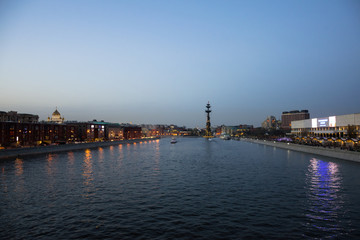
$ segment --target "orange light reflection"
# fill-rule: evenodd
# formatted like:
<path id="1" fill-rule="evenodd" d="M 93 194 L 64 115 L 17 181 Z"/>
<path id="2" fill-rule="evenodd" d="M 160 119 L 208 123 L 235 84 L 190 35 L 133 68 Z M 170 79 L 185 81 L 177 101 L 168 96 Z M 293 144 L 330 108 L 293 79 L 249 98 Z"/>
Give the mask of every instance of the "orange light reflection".
<path id="1" fill-rule="evenodd" d="M 104 149 L 101 147 L 98 148 L 98 154 L 99 152 L 98 156 L 99 154 L 99 162 L 103 162 L 104 158 Z"/>
<path id="2" fill-rule="evenodd" d="M 72 152 L 68 152 L 68 158 L 70 165 L 73 165 L 74 164 L 75 156 L 74 158 L 74 153 Z"/>
<path id="3" fill-rule="evenodd" d="M 54 169 L 53 170 L 53 165 L 54 155 L 52 154 L 48 154 L 47 157 L 47 165 L 46 167 L 48 175 L 53 175 Z"/>
<path id="4" fill-rule="evenodd" d="M 19 176 L 23 174 L 23 160 L 19 158 L 16 158 L 15 162 L 15 166 L 16 172 L 15 172 L 17 176 Z"/>
<path id="5" fill-rule="evenodd" d="M 86 198 L 89 198 L 92 194 L 93 196 L 92 189 L 93 185 L 92 183 L 94 179 L 93 178 L 92 159 L 91 149 L 86 149 L 85 152 L 83 173 L 84 181 L 83 183 L 85 187 L 85 193 L 82 195 Z"/>

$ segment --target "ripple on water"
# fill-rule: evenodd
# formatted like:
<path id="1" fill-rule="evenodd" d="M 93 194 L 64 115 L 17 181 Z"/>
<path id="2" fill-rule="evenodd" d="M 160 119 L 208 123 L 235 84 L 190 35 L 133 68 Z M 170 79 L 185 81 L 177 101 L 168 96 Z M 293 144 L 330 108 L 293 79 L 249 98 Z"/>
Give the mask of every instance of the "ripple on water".
<path id="1" fill-rule="evenodd" d="M 202 139 L 183 138 L 175 145 L 170 145 L 166 139 L 146 144 L 129 145 L 89 150 L 10 161 L 0 162 L 0 200 L 1 208 L 0 239 L 20 239 L 24 238 L 49 239 L 248 239 L 287 239 L 316 238 L 353 239 L 359 237 L 359 206 L 357 202 L 360 192 L 359 183 L 355 181 L 359 170 L 359 165 L 346 162 L 336 162 L 331 159 L 319 160 L 305 154 L 281 150 L 244 142 L 215 140 L 211 143 Z"/>

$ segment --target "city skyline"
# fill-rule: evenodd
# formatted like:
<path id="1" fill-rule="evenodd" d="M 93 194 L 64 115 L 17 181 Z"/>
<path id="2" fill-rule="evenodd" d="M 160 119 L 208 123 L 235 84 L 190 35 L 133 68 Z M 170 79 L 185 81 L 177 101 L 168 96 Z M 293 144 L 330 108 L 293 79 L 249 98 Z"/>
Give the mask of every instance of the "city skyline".
<path id="1" fill-rule="evenodd" d="M 209 100 L 212 108 L 211 121 L 213 126 L 247 124 L 260 126 L 267 116 L 272 115 L 279 119 L 283 111 L 308 109 L 311 117 L 321 117 L 355 113 L 359 112 L 358 92 L 360 88 L 360 3 L 356 1 L 303 1 L 299 2 L 277 1 L 195 1 L 168 2 L 164 1 L 108 1 L 104 2 L 90 1 L 1 1 L 0 6 L 0 111 L 15 111 L 40 115 L 40 120 L 46 120 L 56 108 L 66 120 L 88 121 L 94 119 L 112 122 L 131 122 L 135 124 L 173 124 L 190 127 L 205 127 L 206 121 L 205 105 Z"/>

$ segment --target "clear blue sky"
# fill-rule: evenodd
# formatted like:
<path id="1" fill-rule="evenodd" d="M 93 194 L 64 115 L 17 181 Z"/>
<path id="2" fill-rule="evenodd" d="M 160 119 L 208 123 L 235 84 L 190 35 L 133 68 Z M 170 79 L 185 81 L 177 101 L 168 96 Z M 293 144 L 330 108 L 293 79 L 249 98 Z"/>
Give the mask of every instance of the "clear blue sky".
<path id="1" fill-rule="evenodd" d="M 9 0 L 0 2 L 0 111 L 14 111 L 37 114 L 45 120 L 57 107 L 67 120 L 90 120 L 94 119 L 117 122 L 175 124 L 190 127 L 205 127 L 205 106 L 208 100 L 212 106 L 212 125 L 252 124 L 258 126 L 269 115 L 280 117 L 282 111 L 308 109 L 312 117 L 347 114 L 360 112 L 360 1 L 307 0 L 303 1 L 184 1 L 93 1 L 89 0 L 65 1 L 23 1 Z"/>

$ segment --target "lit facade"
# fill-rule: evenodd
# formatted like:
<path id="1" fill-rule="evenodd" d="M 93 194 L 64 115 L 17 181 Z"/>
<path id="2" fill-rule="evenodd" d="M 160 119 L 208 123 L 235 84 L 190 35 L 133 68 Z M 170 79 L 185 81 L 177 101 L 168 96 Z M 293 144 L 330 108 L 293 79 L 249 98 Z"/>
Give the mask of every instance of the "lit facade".
<path id="1" fill-rule="evenodd" d="M 141 125 L 143 137 L 147 138 L 152 137 L 163 136 L 167 135 L 171 135 L 172 131 L 171 127 L 170 127 L 166 125 L 159 125 L 147 124 L 143 124 Z"/>
<path id="2" fill-rule="evenodd" d="M 73 126 L 61 124 L 37 123 L 29 123 L 7 122 L 0 122 L 0 146 L 6 147 L 29 146 L 34 146 L 44 144 L 49 144 L 56 143 L 60 144 L 65 143 L 76 137 L 76 135 L 72 132 Z"/>
<path id="3" fill-rule="evenodd" d="M 60 123 L 64 123 L 64 117 L 61 117 L 61 114 L 58 112 L 57 107 L 56 109 L 53 113 L 51 117 L 52 118 L 48 117 L 48 122 L 57 123 L 62 124 Z"/>
<path id="4" fill-rule="evenodd" d="M 2 122 L 0 120 L 0 147 L 3 148 L 26 146 L 36 146 L 46 144 L 62 144 L 80 141 L 83 142 L 92 142 L 110 140 L 135 139 L 142 139 L 142 132 L 141 127 L 130 125 L 123 126 L 123 125 L 104 122 L 98 122 L 94 121 L 86 122 L 66 122 L 62 124 L 45 122 L 37 123 Z"/>
<path id="5" fill-rule="evenodd" d="M 223 125 L 219 127 L 217 127 L 216 131 L 216 135 L 221 136 L 226 135 L 239 137 L 249 132 L 253 129 L 253 125 L 241 124 L 242 125 L 232 126 L 227 126 Z"/>
<path id="6" fill-rule="evenodd" d="M 123 128 L 118 124 L 114 124 L 112 125 L 108 125 L 106 128 L 106 135 L 108 140 L 120 140 L 124 139 L 123 134 Z"/>
<path id="7" fill-rule="evenodd" d="M 320 118 L 315 118 L 291 122 L 291 134 L 299 136 L 308 136 L 331 137 L 337 137 L 339 138 L 352 136 L 353 137 L 360 137 L 360 113 L 355 114 L 350 114 L 346 115 L 332 116 Z"/>

